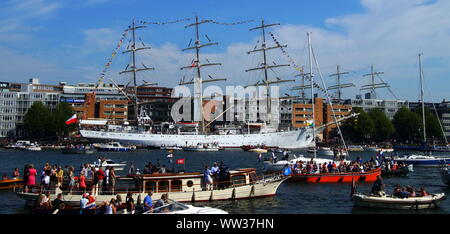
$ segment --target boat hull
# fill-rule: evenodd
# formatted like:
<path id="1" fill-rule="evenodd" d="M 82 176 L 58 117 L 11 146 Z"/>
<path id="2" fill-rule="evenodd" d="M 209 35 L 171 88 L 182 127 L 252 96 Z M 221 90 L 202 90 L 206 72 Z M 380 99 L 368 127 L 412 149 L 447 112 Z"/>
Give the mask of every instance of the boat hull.
<path id="1" fill-rule="evenodd" d="M 363 182 L 372 182 L 376 180 L 378 175 L 381 175 L 381 168 L 368 172 L 360 172 L 338 173 L 332 173 L 310 174 L 291 174 L 291 177 L 287 180 L 290 182 L 294 182 L 317 183 L 351 183 L 352 181 Z"/>
<path id="2" fill-rule="evenodd" d="M 443 200 L 447 199 L 444 193 L 438 194 L 432 196 L 411 198 L 405 198 L 381 197 L 369 196 L 361 194 L 355 194 L 351 197 L 355 205 L 355 206 L 371 208 L 389 209 L 404 210 L 413 210 L 424 209 L 437 208 Z"/>
<path id="3" fill-rule="evenodd" d="M 288 177 L 284 177 L 280 176 L 272 177 L 259 181 L 254 184 L 233 187 L 229 187 L 224 189 L 210 190 L 201 190 L 189 192 L 154 192 L 152 198 L 155 200 L 159 199 L 163 194 L 168 194 L 170 199 L 179 202 L 200 202 L 224 200 L 233 200 L 266 197 L 275 196 L 278 188 Z M 62 200 L 68 206 L 78 206 L 81 198 L 80 194 L 75 195 L 65 194 Z M 127 192 L 118 192 L 113 195 L 100 195 L 96 196 L 96 205 L 101 205 L 104 201 L 109 201 L 118 194 L 122 197 L 126 197 Z M 20 198 L 29 202 L 34 202 L 38 199 L 38 194 L 32 193 L 16 192 L 16 195 Z M 134 193 L 133 198 L 137 201 L 139 195 L 142 201 L 147 194 L 148 193 Z M 58 192 L 57 190 L 49 196 L 51 200 L 55 199 Z"/>
<path id="4" fill-rule="evenodd" d="M 102 131 L 80 130 L 81 135 L 91 141 L 96 142 L 116 141 L 125 144 L 129 144 L 153 147 L 161 147 L 169 145 L 188 146 L 209 143 L 218 143 L 219 146 L 226 148 L 239 148 L 243 145 L 266 145 L 267 147 L 293 149 L 310 147 L 313 139 L 312 134 L 313 130 L 309 128 L 305 128 L 297 130 L 281 132 L 258 134 L 219 135 L 186 135 L 164 134 L 134 133 L 108 132 Z"/>
<path id="5" fill-rule="evenodd" d="M 397 158 L 399 159 L 394 159 L 398 162 L 402 162 L 408 165 L 411 165 L 425 167 L 439 167 L 447 165 L 447 166 L 450 165 L 450 159 L 446 158 L 448 159 L 405 159 Z"/>
<path id="6" fill-rule="evenodd" d="M 4 180 L 0 181 L 0 189 L 8 189 L 17 187 L 22 186 L 23 182 L 23 180 L 21 179 L 7 179 L 9 180 Z"/>

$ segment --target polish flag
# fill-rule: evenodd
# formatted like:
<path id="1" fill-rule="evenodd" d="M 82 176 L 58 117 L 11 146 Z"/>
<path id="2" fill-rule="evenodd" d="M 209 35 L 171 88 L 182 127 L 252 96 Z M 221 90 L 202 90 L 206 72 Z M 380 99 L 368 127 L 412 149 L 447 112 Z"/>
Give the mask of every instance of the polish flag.
<path id="1" fill-rule="evenodd" d="M 77 122 L 77 116 L 75 113 L 73 116 L 68 119 L 65 123 L 67 124 L 65 125 L 69 125 Z"/>

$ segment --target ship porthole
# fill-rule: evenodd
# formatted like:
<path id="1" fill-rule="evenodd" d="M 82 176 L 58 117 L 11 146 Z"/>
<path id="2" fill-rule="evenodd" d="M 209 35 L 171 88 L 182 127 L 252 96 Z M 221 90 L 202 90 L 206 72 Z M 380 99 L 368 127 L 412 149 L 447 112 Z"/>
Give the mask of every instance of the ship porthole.
<path id="1" fill-rule="evenodd" d="M 187 181 L 187 185 L 188 187 L 192 187 L 193 186 L 193 182 L 194 181 L 191 180 Z"/>

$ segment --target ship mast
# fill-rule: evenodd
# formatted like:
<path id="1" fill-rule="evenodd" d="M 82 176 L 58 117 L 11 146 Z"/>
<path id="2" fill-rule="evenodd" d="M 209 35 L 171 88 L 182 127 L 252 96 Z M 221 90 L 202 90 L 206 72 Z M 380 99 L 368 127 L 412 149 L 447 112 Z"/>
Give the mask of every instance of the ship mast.
<path id="1" fill-rule="evenodd" d="M 348 72 L 341 72 L 340 67 L 341 66 L 337 65 L 337 72 L 334 74 L 330 75 L 330 77 L 336 77 L 337 79 L 337 85 L 328 87 L 328 90 L 333 90 L 337 89 L 337 97 L 340 101 L 342 98 L 342 89 L 345 88 L 353 87 L 355 86 L 353 83 L 341 84 L 342 75 L 346 75 L 350 73 Z"/>
<path id="2" fill-rule="evenodd" d="M 360 90 L 373 90 L 371 91 L 372 97 L 372 99 L 377 99 L 377 96 L 375 91 L 376 89 L 385 88 L 390 88 L 390 86 L 386 83 L 385 82 L 379 83 L 375 83 L 375 76 L 377 76 L 385 73 L 383 72 L 376 72 L 374 71 L 374 67 L 375 66 L 371 65 L 371 73 L 363 75 L 363 77 L 367 77 L 370 76 L 371 78 L 371 84 L 362 86 Z"/>
<path id="3" fill-rule="evenodd" d="M 181 70 L 196 68 L 196 73 L 193 81 L 189 82 L 181 82 L 180 85 L 190 84 L 194 84 L 194 105 L 196 105 L 198 110 L 194 115 L 194 120 L 196 121 L 201 120 L 202 133 L 206 133 L 205 123 L 203 115 L 203 98 L 202 93 L 203 89 L 202 87 L 203 83 L 209 82 L 222 81 L 227 79 L 218 79 L 202 80 L 201 73 L 201 68 L 207 66 L 219 66 L 223 64 L 219 63 L 209 63 L 201 64 L 200 59 L 200 49 L 207 46 L 218 45 L 218 43 L 214 42 L 207 43 L 203 45 L 200 40 L 199 25 L 207 23 L 211 23 L 215 21 L 209 20 L 205 20 L 199 21 L 197 14 L 195 18 L 195 23 L 185 26 L 187 28 L 195 26 L 195 33 L 196 35 L 195 46 L 183 49 L 182 50 L 183 52 L 189 50 L 195 50 L 195 59 L 192 65 L 180 68 Z"/>
<path id="4" fill-rule="evenodd" d="M 267 60 L 267 51 L 270 50 L 280 48 L 287 47 L 287 45 L 278 45 L 271 47 L 267 47 L 266 40 L 266 28 L 280 25 L 279 23 L 273 24 L 266 24 L 264 19 L 261 20 L 261 25 L 257 27 L 249 29 L 250 31 L 259 30 L 260 28 L 262 35 L 262 43 L 261 48 L 256 48 L 253 50 L 246 53 L 249 54 L 259 52 L 263 52 L 263 61 L 260 67 L 252 68 L 245 71 L 247 72 L 260 70 L 264 70 L 264 79 L 262 83 L 253 84 L 256 86 L 260 86 L 265 85 L 266 87 L 267 114 L 273 113 L 271 111 L 271 106 L 269 90 L 269 86 L 273 84 L 280 83 L 290 82 L 294 82 L 296 80 L 281 80 L 278 78 L 275 80 L 269 80 L 268 70 L 270 69 L 289 66 L 291 65 L 287 64 L 282 64 L 278 65 L 276 64 L 272 65 L 268 65 Z M 267 123 L 267 120 L 264 121 Z"/>
<path id="5" fill-rule="evenodd" d="M 132 57 L 131 65 L 129 64 L 125 70 L 118 73 L 121 74 L 128 73 L 132 73 L 134 88 L 134 108 L 136 125 L 139 125 L 138 116 L 138 101 L 137 88 L 138 90 L 137 81 L 137 73 L 142 71 L 151 70 L 156 70 L 152 67 L 148 67 L 143 64 L 143 68 L 137 68 L 136 63 L 136 53 L 137 51 L 150 49 L 150 47 L 141 47 L 137 48 L 136 45 L 136 32 L 134 32 L 138 29 L 144 28 L 147 26 L 136 26 L 134 18 L 131 27 L 128 29 L 132 31 L 131 46 L 131 48 L 123 52 L 123 54 L 127 53 L 131 53 L 131 59 Z"/>
<path id="6" fill-rule="evenodd" d="M 316 143 L 316 137 L 315 118 L 315 107 L 314 88 L 314 77 L 313 70 L 312 51 L 311 39 L 311 35 L 308 31 L 307 35 L 308 39 L 309 60 L 309 76 L 311 80 L 311 103 L 312 107 L 313 133 L 313 142 Z M 318 157 L 317 156 L 317 153 L 315 148 L 314 150 L 314 158 Z"/>
<path id="7" fill-rule="evenodd" d="M 421 95 L 422 113 L 423 127 L 423 136 L 424 144 L 426 147 L 427 142 L 426 131 L 426 127 L 425 112 L 424 95 L 423 77 L 423 73 L 421 57 L 423 55 L 421 54 L 418 55 L 419 61 L 419 71 L 420 75 Z"/>

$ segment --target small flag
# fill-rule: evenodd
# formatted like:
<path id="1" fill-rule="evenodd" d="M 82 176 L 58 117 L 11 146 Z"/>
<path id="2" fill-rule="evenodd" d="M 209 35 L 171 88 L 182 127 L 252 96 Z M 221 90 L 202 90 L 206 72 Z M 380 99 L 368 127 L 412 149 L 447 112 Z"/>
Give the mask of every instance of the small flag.
<path id="1" fill-rule="evenodd" d="M 182 159 L 178 159 L 176 160 L 176 164 L 179 165 L 185 164 L 185 159 L 184 158 Z"/>
<path id="2" fill-rule="evenodd" d="M 314 126 L 314 120 L 306 120 L 307 126 L 309 127 Z"/>
<path id="3" fill-rule="evenodd" d="M 75 113 L 73 116 L 68 119 L 65 123 L 67 125 L 69 125 L 77 122 L 77 116 Z"/>
<path id="4" fill-rule="evenodd" d="M 288 176 L 290 175 L 292 171 L 291 172 L 291 168 L 292 167 L 288 166 L 283 170 L 283 175 Z"/>

